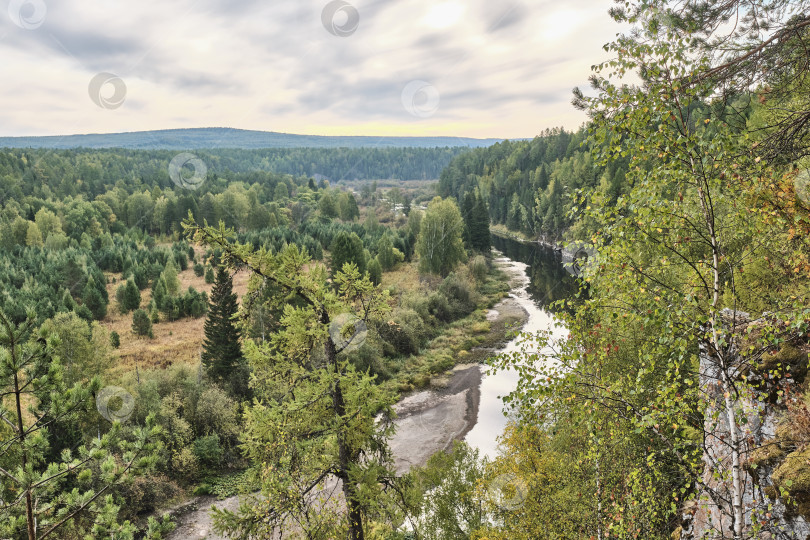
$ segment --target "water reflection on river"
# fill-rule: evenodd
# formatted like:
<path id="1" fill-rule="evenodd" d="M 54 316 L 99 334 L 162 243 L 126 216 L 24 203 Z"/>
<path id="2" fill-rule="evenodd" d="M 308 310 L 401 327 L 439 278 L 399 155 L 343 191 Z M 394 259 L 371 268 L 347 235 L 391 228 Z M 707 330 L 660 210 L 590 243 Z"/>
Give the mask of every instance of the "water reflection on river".
<path id="1" fill-rule="evenodd" d="M 530 315 L 522 331 L 532 333 L 542 330 L 552 330 L 555 337 L 564 337 L 566 329 L 554 325 L 555 319 L 553 302 L 571 297 L 577 291 L 577 281 L 565 270 L 559 252 L 534 244 L 525 244 L 493 236 L 493 245 L 502 255 L 495 260 L 509 273 L 516 275 L 516 285 L 510 294 Z M 465 441 L 478 449 L 482 454 L 493 458 L 497 453 L 497 437 L 501 435 L 508 420 L 503 413 L 503 403 L 501 398 L 516 388 L 518 380 L 517 371 L 501 371 L 494 375 L 484 375 L 480 388 L 480 398 L 477 422 L 465 437 Z M 519 347 L 517 337 L 504 347 L 503 352 L 517 351 Z"/>

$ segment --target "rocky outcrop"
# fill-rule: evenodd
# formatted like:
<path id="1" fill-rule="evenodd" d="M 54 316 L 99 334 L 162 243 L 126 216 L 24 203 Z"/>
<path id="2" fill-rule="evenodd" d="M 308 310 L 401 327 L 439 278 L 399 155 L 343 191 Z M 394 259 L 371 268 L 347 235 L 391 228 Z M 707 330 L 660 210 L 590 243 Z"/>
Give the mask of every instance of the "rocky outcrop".
<path id="1" fill-rule="evenodd" d="M 731 351 L 731 375 L 736 380 L 734 406 L 742 469 L 742 502 L 744 514 L 744 538 L 810 540 L 810 448 L 797 444 L 784 425 L 790 389 L 803 381 L 807 372 L 807 354 L 790 345 L 783 345 L 781 349 L 764 355 L 752 364 L 747 364 L 736 351 Z M 722 386 L 718 360 L 703 346 L 700 352 L 700 387 L 707 402 L 704 419 L 704 467 L 696 497 L 684 506 L 681 526 L 673 535 L 674 539 L 688 540 L 709 539 L 734 539 L 731 482 L 732 447 L 729 420 L 726 410 L 725 390 Z M 738 314 L 734 316 L 735 322 L 745 326 L 757 324 Z"/>

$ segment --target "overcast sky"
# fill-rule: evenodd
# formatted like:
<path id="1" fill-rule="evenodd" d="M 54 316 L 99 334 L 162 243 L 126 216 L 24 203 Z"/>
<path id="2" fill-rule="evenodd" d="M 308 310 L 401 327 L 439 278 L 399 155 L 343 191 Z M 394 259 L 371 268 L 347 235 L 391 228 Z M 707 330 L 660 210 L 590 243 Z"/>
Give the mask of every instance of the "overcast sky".
<path id="1" fill-rule="evenodd" d="M 184 0 L 171 2 L 152 0 L 2 0 L 7 8 L 0 17 L 0 136 L 115 132 L 212 126 L 325 135 L 447 135 L 481 137 L 532 137 L 544 129 L 557 126 L 576 129 L 586 118 L 570 106 L 572 87 L 586 85 L 591 65 L 605 57 L 601 47 L 620 30 L 607 14 L 612 0 L 338 0 L 331 2 L 320 0 Z"/>

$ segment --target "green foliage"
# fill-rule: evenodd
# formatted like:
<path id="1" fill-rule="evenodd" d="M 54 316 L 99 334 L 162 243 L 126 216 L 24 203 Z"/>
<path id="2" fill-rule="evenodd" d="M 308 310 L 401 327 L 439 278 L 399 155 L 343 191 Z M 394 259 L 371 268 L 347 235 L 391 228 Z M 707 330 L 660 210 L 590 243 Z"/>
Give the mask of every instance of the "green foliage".
<path id="1" fill-rule="evenodd" d="M 420 230 L 416 246 L 416 251 L 419 256 L 419 267 L 421 272 L 438 274 L 445 276 L 451 272 L 456 265 L 467 259 L 462 240 L 464 224 L 457 206 L 452 200 L 435 197 L 429 205 L 424 217 L 421 221 Z"/>
<path id="2" fill-rule="evenodd" d="M 177 273 L 178 271 L 173 257 L 169 257 L 167 261 L 164 269 L 161 275 L 161 280 L 165 282 L 166 290 L 168 294 L 174 296 L 179 292 L 180 284 Z"/>
<path id="3" fill-rule="evenodd" d="M 102 377 L 110 366 L 111 362 L 110 340 L 105 329 L 95 322 L 89 323 L 74 313 L 59 313 L 51 319 L 47 319 L 39 328 L 42 335 L 53 340 L 50 352 L 58 358 L 63 367 L 63 376 L 69 385 L 79 381 L 88 381 L 95 376 Z"/>
<path id="4" fill-rule="evenodd" d="M 152 323 L 148 314 L 143 309 L 138 309 L 133 313 L 132 326 L 132 330 L 136 335 L 153 337 L 152 332 Z"/>
<path id="5" fill-rule="evenodd" d="M 115 331 L 110 332 L 110 344 L 113 349 L 118 349 L 120 346 L 120 338 L 119 334 Z"/>
<path id="6" fill-rule="evenodd" d="M 363 243 L 359 236 L 355 233 L 350 233 L 343 231 L 337 233 L 331 245 L 331 272 L 334 277 L 341 271 L 346 263 L 354 264 L 362 275 L 366 270 L 366 257 L 364 252 Z"/>
<path id="7" fill-rule="evenodd" d="M 220 445 L 220 440 L 218 434 L 214 433 L 215 434 L 199 437 L 193 441 L 193 453 L 198 463 L 205 467 L 218 467 L 222 461 L 223 455 L 223 450 Z"/>
<path id="8" fill-rule="evenodd" d="M 332 219 L 338 216 L 338 206 L 334 196 L 331 192 L 327 191 L 322 194 L 318 204 L 318 207 L 321 213 L 325 218 Z"/>
<path id="9" fill-rule="evenodd" d="M 374 258 L 369 261 L 367 269 L 369 278 L 373 284 L 378 285 L 381 283 L 383 270 L 382 266 L 377 258 Z"/>
<path id="10" fill-rule="evenodd" d="M 69 386 L 63 377 L 63 368 L 50 348 L 58 343 L 57 334 L 33 337 L 33 318 L 16 327 L 4 314 L 0 314 L 0 391 L 10 398 L 2 403 L 0 413 L 7 421 L 0 432 L 3 444 L 0 453 L 0 496 L 6 503 L 0 509 L 0 535 L 9 538 L 69 537 L 74 534 L 80 537 L 108 537 L 131 539 L 136 531 L 132 524 L 118 519 L 120 506 L 115 503 L 112 493 L 119 486 L 124 485 L 133 474 L 146 472 L 154 463 L 154 447 L 151 440 L 160 433 L 150 418 L 145 428 L 133 429 L 125 436 L 118 421 L 102 432 L 98 424 L 82 433 L 82 426 L 88 427 L 87 416 L 95 413 L 94 395 L 102 388 L 98 376 Z M 26 408 L 27 414 L 18 414 Z"/>
<path id="11" fill-rule="evenodd" d="M 489 273 L 489 266 L 485 257 L 477 255 L 469 262 L 469 272 L 478 283 L 483 283 Z"/>
<path id="12" fill-rule="evenodd" d="M 455 442 L 449 452 L 438 452 L 432 456 L 424 467 L 413 468 L 407 475 L 407 481 L 412 488 L 406 501 L 408 505 L 408 513 L 418 538 L 429 540 L 443 540 L 448 539 L 464 540 L 474 537 L 475 532 L 485 526 L 490 516 L 486 509 L 486 498 L 481 496 L 476 489 L 485 476 L 485 466 L 480 459 L 477 450 L 462 442 Z"/>
<path id="13" fill-rule="evenodd" d="M 234 318 L 238 310 L 237 296 L 233 291 L 232 277 L 224 267 L 220 267 L 212 291 L 208 313 L 204 326 L 204 338 L 202 357 L 202 362 L 209 377 L 228 388 L 237 396 L 244 396 L 248 394 L 247 381 L 247 371 L 241 366 L 244 362 L 240 341 L 240 336 Z"/>
<path id="14" fill-rule="evenodd" d="M 377 242 L 377 259 L 381 266 L 383 271 L 388 271 L 394 268 L 397 263 L 402 261 L 404 258 L 403 254 L 397 250 L 394 246 L 390 236 L 388 234 L 384 234 Z"/>
<path id="15" fill-rule="evenodd" d="M 133 279 L 127 281 L 124 290 L 122 300 L 122 305 L 124 312 L 127 312 L 139 309 L 141 302 L 141 297 L 140 292 Z"/>
<path id="16" fill-rule="evenodd" d="M 352 193 L 342 192 L 338 198 L 338 207 L 340 218 L 345 221 L 352 221 L 358 218 L 360 214 L 356 199 Z"/>
<path id="17" fill-rule="evenodd" d="M 264 299 L 265 309 L 272 312 L 283 306 L 280 328 L 266 340 L 246 342 L 245 354 L 254 373 L 256 400 L 247 410 L 243 446 L 249 457 L 261 465 L 262 495 L 274 503 L 275 512 L 268 517 L 262 510 L 243 506 L 239 515 L 225 511 L 214 514 L 218 529 L 246 531 L 255 536 L 269 535 L 273 528 L 294 520 L 306 535 L 326 527 L 331 531 L 350 531 L 353 538 L 361 537 L 367 522 L 387 508 L 387 493 L 381 489 L 381 482 L 391 478 L 389 456 L 385 442 L 388 426 L 377 422 L 377 413 L 388 411 L 391 396 L 368 376 L 357 371 L 337 348 L 330 325 L 338 313 L 357 312 L 362 320 L 382 313 L 387 306 L 387 294 L 380 291 L 349 262 L 335 276 L 337 291 L 327 283 L 327 272 L 323 265 L 315 264 L 293 244 L 277 254 L 254 250 L 249 246 L 232 244 L 227 240 L 231 233 L 223 228 L 201 228 L 188 224 L 196 241 L 222 249 L 228 262 L 250 270 L 257 279 L 252 279 L 249 299 L 266 282 L 274 283 L 284 293 Z M 317 513 L 310 510 L 305 494 L 324 483 L 330 476 L 342 480 L 346 505 L 319 504 Z M 302 302 L 301 306 L 289 304 L 291 295 Z M 258 305 L 248 303 L 248 310 L 257 309 Z M 257 519 L 256 511 L 261 512 L 265 519 Z"/>
<path id="18" fill-rule="evenodd" d="M 107 311 L 107 303 L 95 283 L 91 275 L 86 285 L 82 297 L 82 304 L 89 309 L 92 314 L 94 319 L 101 320 L 105 318 Z"/>

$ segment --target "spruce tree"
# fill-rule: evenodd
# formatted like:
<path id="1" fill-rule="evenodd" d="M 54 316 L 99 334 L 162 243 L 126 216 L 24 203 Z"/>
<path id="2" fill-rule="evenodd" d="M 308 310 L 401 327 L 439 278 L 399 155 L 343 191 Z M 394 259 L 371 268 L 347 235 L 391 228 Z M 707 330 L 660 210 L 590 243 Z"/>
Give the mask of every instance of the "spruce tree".
<path id="1" fill-rule="evenodd" d="M 477 197 L 472 216 L 471 243 L 474 250 L 484 253 L 488 253 L 491 249 L 491 240 L 489 226 L 490 225 L 489 212 L 486 203 L 482 197 Z"/>
<path id="2" fill-rule="evenodd" d="M 156 279 L 152 291 L 152 299 L 154 302 L 155 306 L 158 310 L 163 309 L 163 305 L 167 296 L 167 289 L 165 279 L 161 276 Z"/>
<path id="3" fill-rule="evenodd" d="M 93 277 L 91 276 L 88 280 L 87 284 L 84 289 L 82 299 L 83 305 L 87 307 L 93 315 L 93 318 L 97 320 L 101 320 L 106 316 L 107 310 L 107 305 L 101 294 L 96 287 Z"/>
<path id="4" fill-rule="evenodd" d="M 243 393 L 246 389 L 246 378 L 237 374 L 244 374 L 241 345 L 239 341 L 240 335 L 233 318 L 238 309 L 237 296 L 233 291 L 233 284 L 231 276 L 224 267 L 219 267 L 211 294 L 208 314 L 204 326 L 204 333 L 205 337 L 203 346 L 202 361 L 209 376 L 216 381 L 228 383 L 233 391 L 238 394 Z"/>
<path id="5" fill-rule="evenodd" d="M 361 275 L 365 274 L 366 268 L 366 262 L 363 243 L 356 233 L 349 233 L 345 231 L 340 231 L 335 237 L 331 246 L 331 265 L 332 275 L 334 276 L 343 269 L 343 265 L 348 262 L 354 263 L 357 267 Z"/>
<path id="6" fill-rule="evenodd" d="M 133 313 L 132 330 L 136 335 L 153 337 L 151 320 L 145 310 L 138 309 Z"/>
<path id="7" fill-rule="evenodd" d="M 140 307 L 141 299 L 140 292 L 133 279 L 130 278 L 127 282 L 124 290 L 123 307 L 128 311 L 135 310 Z"/>
<path id="8" fill-rule="evenodd" d="M 474 246 L 472 238 L 474 234 L 473 230 L 475 226 L 474 221 L 475 195 L 471 192 L 467 192 L 464 198 L 461 209 L 462 216 L 464 223 L 464 228 L 462 238 L 466 247 L 469 249 L 474 249 Z"/>

